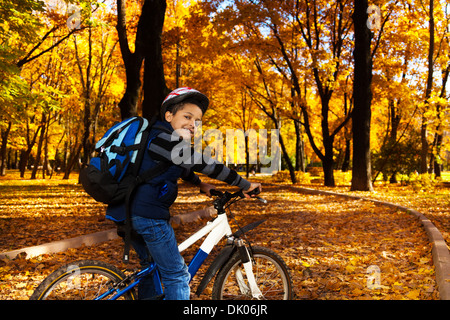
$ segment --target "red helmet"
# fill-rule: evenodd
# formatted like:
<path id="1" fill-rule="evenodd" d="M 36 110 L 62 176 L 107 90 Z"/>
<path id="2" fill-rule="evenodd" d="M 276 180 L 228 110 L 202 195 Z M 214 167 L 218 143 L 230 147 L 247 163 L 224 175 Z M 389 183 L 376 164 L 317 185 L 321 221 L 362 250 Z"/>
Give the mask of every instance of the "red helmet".
<path id="1" fill-rule="evenodd" d="M 203 114 L 205 113 L 208 107 L 209 103 L 209 99 L 205 95 L 198 91 L 194 89 L 187 87 L 182 87 L 172 91 L 164 100 L 161 106 L 161 116 L 164 117 L 165 113 L 171 106 L 181 102 L 191 97 L 201 109 Z"/>

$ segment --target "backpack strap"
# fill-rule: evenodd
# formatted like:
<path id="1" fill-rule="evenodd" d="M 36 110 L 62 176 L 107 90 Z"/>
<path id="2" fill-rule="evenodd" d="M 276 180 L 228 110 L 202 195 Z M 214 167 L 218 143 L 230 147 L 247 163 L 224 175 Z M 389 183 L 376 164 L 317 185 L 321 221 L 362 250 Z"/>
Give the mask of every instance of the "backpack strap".
<path id="1" fill-rule="evenodd" d="M 163 161 L 165 162 L 160 162 L 154 167 L 146 171 L 142 174 L 138 176 L 128 190 L 125 200 L 126 212 L 125 230 L 124 247 L 124 253 L 123 260 L 125 263 L 129 263 L 129 254 L 131 243 L 131 233 L 132 229 L 131 220 L 131 199 L 134 192 L 137 187 L 142 184 L 146 182 L 150 181 L 164 172 L 173 164 L 171 162 Z"/>
<path id="2" fill-rule="evenodd" d="M 135 190 L 138 186 L 151 180 L 165 172 L 173 163 L 166 161 L 161 161 L 154 167 L 146 171 L 139 175 L 136 174 L 136 178 L 133 184 L 129 187 L 125 200 L 126 214 L 125 227 L 124 248 L 124 252 L 123 261 L 128 264 L 129 261 L 129 253 L 131 245 L 131 235 L 132 231 L 131 216 L 131 199 Z M 148 129 L 143 134 L 142 141 L 149 143 L 148 139 L 151 129 L 156 129 L 170 134 L 173 132 L 165 127 L 161 125 L 155 125 L 158 117 L 153 117 L 149 122 Z M 142 152 L 139 159 L 137 159 L 136 163 L 141 163 L 144 153 Z M 140 164 L 134 168 L 139 171 Z M 144 148 L 145 150 L 148 148 Z"/>
<path id="3" fill-rule="evenodd" d="M 124 146 L 111 146 L 110 150 L 111 152 L 116 153 L 123 156 L 124 155 L 128 152 L 131 151 L 139 150 L 141 148 L 141 144 L 134 144 L 136 145 Z"/>

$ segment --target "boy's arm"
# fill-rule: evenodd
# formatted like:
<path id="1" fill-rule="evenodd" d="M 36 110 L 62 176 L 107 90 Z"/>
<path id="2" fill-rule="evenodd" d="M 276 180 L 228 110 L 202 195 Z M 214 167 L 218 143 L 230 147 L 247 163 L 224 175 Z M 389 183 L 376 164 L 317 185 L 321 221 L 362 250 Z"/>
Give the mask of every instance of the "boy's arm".
<path id="1" fill-rule="evenodd" d="M 250 189 L 251 183 L 237 174 L 237 172 L 228 168 L 224 165 L 216 160 L 205 156 L 197 152 L 184 140 L 173 139 L 174 133 L 173 135 L 163 132 L 153 139 L 149 147 L 150 156 L 155 160 L 164 161 L 169 161 L 186 169 L 192 172 L 193 171 L 205 174 L 209 177 L 215 179 L 225 182 L 231 185 L 236 186 L 244 190 Z"/>
<path id="2" fill-rule="evenodd" d="M 200 185 L 201 181 L 199 177 L 193 172 L 195 171 L 185 169 L 185 171 L 181 177 L 183 180 L 188 182 L 192 184 L 197 186 Z"/>

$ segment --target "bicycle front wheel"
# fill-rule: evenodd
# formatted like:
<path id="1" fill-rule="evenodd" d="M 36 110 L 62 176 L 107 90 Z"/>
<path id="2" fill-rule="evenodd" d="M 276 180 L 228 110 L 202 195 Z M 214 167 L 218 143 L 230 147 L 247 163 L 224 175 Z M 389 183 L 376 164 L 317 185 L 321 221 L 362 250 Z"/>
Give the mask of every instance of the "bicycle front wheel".
<path id="1" fill-rule="evenodd" d="M 111 286 L 118 283 L 124 279 L 125 275 L 113 265 L 99 261 L 91 260 L 81 260 L 61 267 L 48 276 L 35 290 L 29 300 L 93 300 L 99 297 L 103 294 L 108 291 Z M 131 289 L 120 298 L 128 300 L 135 300 L 134 292 Z"/>
<path id="2" fill-rule="evenodd" d="M 287 266 L 281 257 L 271 250 L 266 248 L 256 246 L 252 248 L 252 258 L 253 272 L 258 286 L 263 296 L 263 299 L 270 300 L 290 300 L 293 296 L 291 275 Z M 236 252 L 219 272 L 213 285 L 212 300 L 249 300 L 253 298 L 250 291 L 242 261 L 238 252 Z"/>

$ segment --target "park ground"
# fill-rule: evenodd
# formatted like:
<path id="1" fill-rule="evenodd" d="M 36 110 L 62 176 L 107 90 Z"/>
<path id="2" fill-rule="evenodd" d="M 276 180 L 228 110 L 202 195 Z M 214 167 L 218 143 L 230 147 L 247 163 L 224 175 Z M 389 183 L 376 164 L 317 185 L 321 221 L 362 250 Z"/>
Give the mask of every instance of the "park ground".
<path id="1" fill-rule="evenodd" d="M 286 180 L 267 177 L 250 177 L 263 183 L 263 197 L 268 200 L 267 204 L 252 200 L 241 201 L 235 207 L 236 219 L 241 225 L 265 218 L 264 223 L 247 235 L 254 244 L 269 247 L 282 256 L 291 270 L 296 300 L 318 299 L 349 300 L 435 300 L 439 298 L 431 252 L 431 245 L 421 223 L 411 214 L 367 201 L 347 199 L 341 197 L 303 194 Z M 97 203 L 88 196 L 77 182 L 77 176 L 73 175 L 70 180 L 61 180 L 59 176 L 50 180 L 36 180 L 20 179 L 17 172 L 8 172 L 8 176 L 0 177 L 0 252 L 8 251 L 113 228 L 114 224 L 104 219 L 105 206 Z M 20 256 L 13 260 L 6 259 L 0 260 L 0 300 L 28 299 L 34 289 L 46 276 L 57 268 L 69 262 L 82 259 L 97 259 L 118 265 L 122 269 L 138 268 L 136 256 L 132 256 L 133 263 L 122 265 L 122 243 L 120 239 L 99 244 L 31 258 Z M 316 183 L 298 186 L 357 195 L 399 204 L 420 211 L 436 225 L 448 244 L 450 240 L 450 190 L 444 182 L 420 187 L 410 185 L 377 183 L 374 192 L 349 192 L 349 187 L 344 180 L 340 187 L 326 188 Z M 197 189 L 181 182 L 178 199 L 172 208 L 172 214 L 181 214 L 201 209 L 211 205 L 211 199 L 198 193 Z M 175 229 L 179 243 L 206 223 L 202 221 L 185 225 Z M 368 283 L 370 270 L 375 268 L 380 270 L 380 282 L 376 289 Z M 193 292 L 206 269 L 202 267 L 192 283 Z M 199 299 L 210 299 L 211 284 Z M 189 262 L 196 248 L 185 253 L 185 260 Z M 225 184 L 217 183 L 218 188 L 229 189 Z"/>

